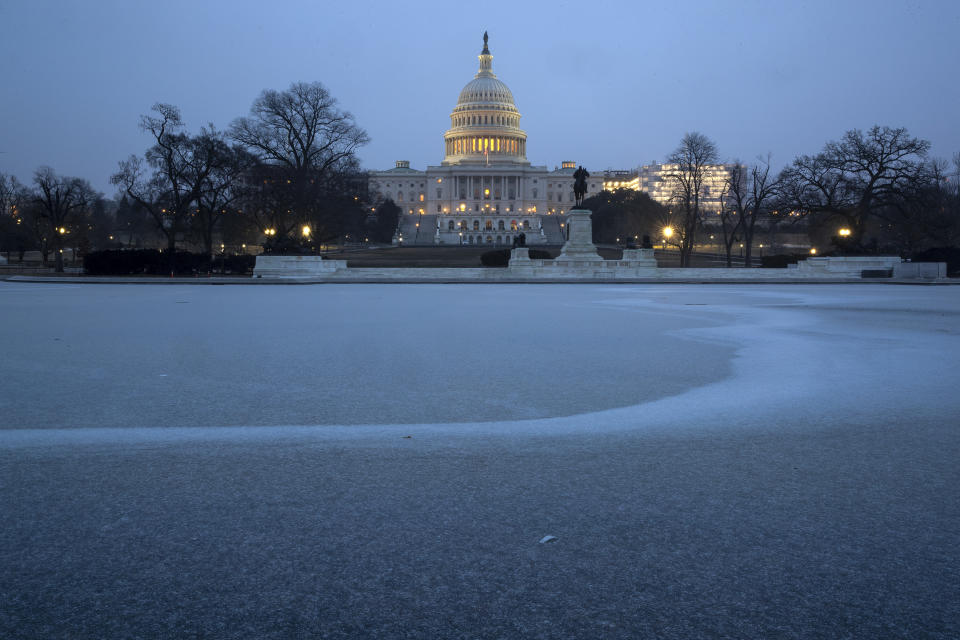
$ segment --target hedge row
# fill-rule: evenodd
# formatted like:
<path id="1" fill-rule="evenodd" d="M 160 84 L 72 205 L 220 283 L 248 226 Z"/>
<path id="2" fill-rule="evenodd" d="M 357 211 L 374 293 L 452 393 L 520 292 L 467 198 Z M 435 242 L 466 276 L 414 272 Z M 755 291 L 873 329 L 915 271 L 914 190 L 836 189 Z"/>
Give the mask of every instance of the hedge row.
<path id="1" fill-rule="evenodd" d="M 486 267 L 504 267 L 508 266 L 511 253 L 512 250 L 508 248 L 486 252 L 480 255 L 481 264 Z M 552 259 L 552 255 L 546 251 L 532 248 L 528 251 L 530 259 Z"/>
<path id="2" fill-rule="evenodd" d="M 120 250 L 105 250 L 88 253 L 84 258 L 84 272 L 90 275 L 170 275 L 170 255 L 155 249 Z M 228 255 L 212 259 L 205 253 L 178 252 L 174 256 L 174 275 L 193 275 L 224 271 L 233 275 L 251 273 L 255 263 L 255 255 Z"/>
<path id="3" fill-rule="evenodd" d="M 910 256 L 912 261 L 917 262 L 945 262 L 947 265 L 947 270 L 948 276 L 960 276 L 960 247 L 940 247 L 938 248 L 933 248 L 920 252 L 915 253 Z"/>
<path id="4" fill-rule="evenodd" d="M 765 256 L 761 256 L 761 266 L 764 268 L 787 268 L 788 265 L 797 264 L 801 256 L 786 254 L 777 254 L 779 255 Z M 803 258 L 807 257 L 805 254 Z"/>

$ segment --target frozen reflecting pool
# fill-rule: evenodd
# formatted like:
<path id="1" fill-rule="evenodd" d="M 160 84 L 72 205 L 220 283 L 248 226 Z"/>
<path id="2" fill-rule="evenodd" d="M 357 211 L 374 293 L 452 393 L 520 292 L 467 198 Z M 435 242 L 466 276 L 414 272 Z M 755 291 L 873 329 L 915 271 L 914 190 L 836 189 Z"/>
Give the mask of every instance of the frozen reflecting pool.
<path id="1" fill-rule="evenodd" d="M 347 286 L 55 286 L 4 284 L 0 291 L 5 300 L 4 327 L 9 341 L 0 372 L 6 381 L 4 427 L 93 427 L 358 424 L 471 422 L 551 417 L 632 405 L 717 380 L 728 374 L 731 346 L 685 339 L 684 329 L 716 325 L 721 320 L 690 308 L 653 311 L 621 305 L 619 292 L 580 287 Z"/>

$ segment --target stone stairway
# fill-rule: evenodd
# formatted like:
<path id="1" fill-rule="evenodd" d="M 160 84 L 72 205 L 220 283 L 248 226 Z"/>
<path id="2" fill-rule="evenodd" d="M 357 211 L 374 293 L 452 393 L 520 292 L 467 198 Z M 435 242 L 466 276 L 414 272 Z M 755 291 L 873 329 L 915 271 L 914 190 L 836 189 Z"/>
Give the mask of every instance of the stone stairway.
<path id="1" fill-rule="evenodd" d="M 559 225 L 566 220 L 566 216 L 556 215 L 542 216 L 541 217 L 546 244 L 551 245 L 563 245 L 565 241 L 564 234 L 564 229 Z"/>
<path id="2" fill-rule="evenodd" d="M 428 215 L 404 214 L 401 219 L 400 224 L 400 231 L 402 235 L 404 246 L 427 245 L 433 245 L 437 222 L 437 215 Z M 417 223 L 421 225 L 417 229 Z"/>

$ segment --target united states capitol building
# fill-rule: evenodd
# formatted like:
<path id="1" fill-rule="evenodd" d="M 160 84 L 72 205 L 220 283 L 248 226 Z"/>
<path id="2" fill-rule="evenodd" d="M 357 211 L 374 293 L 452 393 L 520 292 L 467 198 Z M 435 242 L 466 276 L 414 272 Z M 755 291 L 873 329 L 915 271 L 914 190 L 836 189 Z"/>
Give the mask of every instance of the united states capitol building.
<path id="1" fill-rule="evenodd" d="M 486 33 L 476 76 L 464 86 L 450 116 L 450 128 L 443 134 L 444 158 L 440 164 L 421 170 L 411 168 L 408 161 L 397 161 L 395 168 L 370 173 L 369 190 L 376 200 L 392 199 L 403 211 L 394 243 L 405 245 L 510 245 L 519 234 L 524 233 L 528 245 L 563 244 L 565 214 L 574 206 L 573 175 L 577 165 L 571 161 L 564 161 L 559 168 L 551 171 L 546 166 L 532 165 L 527 158 L 527 135 L 520 127 L 521 116 L 510 88 L 494 74 L 487 37 Z M 587 197 L 603 191 L 603 174 L 588 179 Z"/>

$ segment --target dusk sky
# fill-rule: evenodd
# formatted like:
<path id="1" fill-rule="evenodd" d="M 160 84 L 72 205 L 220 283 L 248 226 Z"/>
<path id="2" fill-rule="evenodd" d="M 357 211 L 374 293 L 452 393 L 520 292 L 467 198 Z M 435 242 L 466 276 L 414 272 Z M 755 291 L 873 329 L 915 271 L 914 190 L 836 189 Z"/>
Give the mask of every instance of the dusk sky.
<path id="1" fill-rule="evenodd" d="M 443 160 L 442 136 L 461 88 L 475 75 L 484 30 L 489 30 L 494 72 L 512 89 L 528 138 L 528 160 L 551 168 L 569 159 L 594 170 L 631 168 L 665 158 L 687 131 L 700 131 L 715 140 L 723 159 L 751 160 L 770 151 L 778 168 L 800 153 L 813 153 L 848 130 L 877 124 L 907 127 L 912 134 L 932 141 L 932 155 L 948 158 L 960 150 L 960 82 L 960 1 L 894 1 L 884 0 L 676 2 L 243 2 L 146 2 L 107 0 L 83 2 L 1 1 L 0 170 L 27 182 L 38 165 L 51 165 L 58 173 L 83 177 L 108 196 L 116 192 L 108 182 L 119 161 L 133 153 L 142 154 L 150 141 L 138 129 L 138 120 L 156 101 L 176 104 L 192 132 L 208 122 L 225 129 L 235 117 L 246 115 L 254 98 L 265 88 L 285 89 L 294 81 L 322 81 L 373 139 L 359 154 L 365 169 L 387 169 L 399 158 L 420 169 Z"/>

